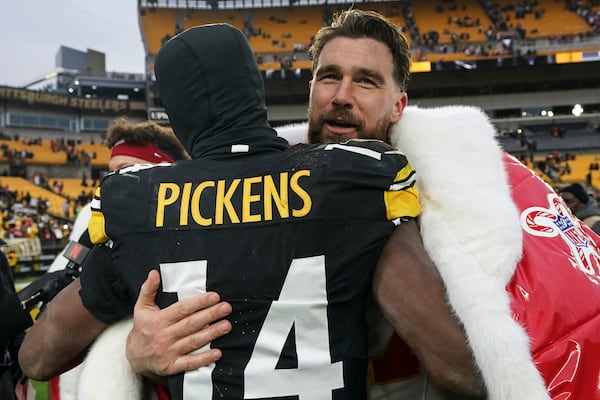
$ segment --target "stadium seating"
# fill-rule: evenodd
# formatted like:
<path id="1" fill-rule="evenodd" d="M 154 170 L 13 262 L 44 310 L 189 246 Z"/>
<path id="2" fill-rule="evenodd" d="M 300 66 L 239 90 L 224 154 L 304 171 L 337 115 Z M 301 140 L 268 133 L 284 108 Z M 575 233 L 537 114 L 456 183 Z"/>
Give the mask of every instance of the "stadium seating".
<path id="1" fill-rule="evenodd" d="M 454 43 L 486 42 L 485 30 L 492 24 L 489 18 L 476 0 L 463 0 L 456 2 L 456 9 L 449 9 L 448 3 L 444 2 L 412 2 L 412 9 L 416 23 L 422 36 L 430 32 L 437 32 L 439 39 L 438 43 L 441 45 L 450 45 Z M 479 20 L 479 24 L 475 23 Z"/>
<path id="2" fill-rule="evenodd" d="M 45 178 L 49 188 L 45 188 L 21 177 L 7 176 L 1 176 L 0 181 L 1 187 L 8 187 L 14 192 L 22 196 L 28 193 L 33 197 L 48 200 L 48 214 L 63 217 L 63 204 L 68 200 L 71 211 L 69 219 L 73 219 L 74 200 L 83 192 L 87 194 L 92 193 L 94 189 L 92 180 L 88 179 L 88 187 L 82 186 L 82 178 L 49 177 Z M 4 151 L 0 152 L 0 163 L 16 163 L 27 166 L 59 166 L 76 165 L 77 161 L 68 162 L 67 154 L 64 150 L 52 151 L 51 140 L 41 139 L 33 141 L 12 140 L 2 139 L 0 143 Z M 78 152 L 83 152 L 90 156 L 90 167 L 98 169 L 107 169 L 108 162 L 110 157 L 110 150 L 100 143 L 81 143 L 75 145 L 72 159 L 76 160 Z M 55 193 L 52 189 L 53 184 L 62 180 L 63 188 L 60 194 Z"/>
<path id="3" fill-rule="evenodd" d="M 2 176 L 0 179 L 0 186 L 4 187 L 9 186 L 14 192 L 18 192 L 22 194 L 29 193 L 32 197 L 36 197 L 40 199 L 47 199 L 50 203 L 48 210 L 49 214 L 60 216 L 62 217 L 63 213 L 62 210 L 62 206 L 66 199 L 65 198 L 39 186 L 30 181 L 20 177 Z"/>
<path id="4" fill-rule="evenodd" d="M 288 7 L 258 8 L 251 10 L 228 9 L 206 10 L 179 10 L 163 8 L 143 8 L 140 16 L 147 48 L 149 54 L 155 55 L 162 45 L 163 38 L 174 35 L 178 24 L 183 30 L 199 25 L 211 23 L 226 22 L 241 30 L 245 30 L 245 21 L 249 22 L 246 27 L 252 27 L 255 34 L 249 34 L 249 40 L 256 53 L 268 55 L 293 52 L 296 46 L 301 46 L 306 50 L 314 34 L 323 24 L 324 16 L 328 13 L 339 11 L 348 6 L 338 5 L 337 7 L 332 5 L 326 10 L 325 6 Z M 391 10 L 397 9 L 392 2 L 385 3 L 364 3 L 365 8 L 376 10 L 388 15 L 392 14 Z M 391 17 L 395 22 L 403 24 L 403 19 L 396 17 Z"/>
<path id="5" fill-rule="evenodd" d="M 254 31 L 249 36 L 249 40 L 254 51 L 258 54 L 274 54 L 294 51 L 294 44 L 302 44 L 306 48 L 315 32 L 322 26 L 323 14 L 323 7 L 279 7 L 277 8 L 269 8 L 249 10 L 191 10 L 184 12 L 183 25 L 184 29 L 203 24 L 222 22 L 227 22 L 241 30 Z M 252 29 L 245 29 L 245 21 L 247 21 L 246 26 Z"/>
<path id="6" fill-rule="evenodd" d="M 571 172 L 561 176 L 561 183 L 583 183 L 587 181 L 587 174 L 591 172 L 591 178 L 592 176 L 591 184 L 596 190 L 600 190 L 600 170 L 590 169 L 591 164 L 596 164 L 600 162 L 600 154 L 596 153 L 592 153 L 588 154 L 577 154 L 574 159 L 569 161 L 569 164 Z"/>
<path id="7" fill-rule="evenodd" d="M 246 9 L 219 9 L 209 10 L 201 9 L 141 8 L 141 21 L 148 53 L 155 56 L 164 39 L 175 34 L 177 30 L 208 23 L 227 22 L 247 32 L 253 30 L 255 34 L 249 34 L 249 41 L 260 61 L 259 66 L 262 71 L 283 69 L 285 59 L 296 51 L 300 51 L 290 68 L 310 68 L 306 52 L 298 49 L 307 49 L 315 32 L 321 27 L 328 16 L 347 8 L 349 4 L 327 4 L 315 6 L 281 7 Z M 456 0 L 454 8 L 449 1 L 411 1 L 409 7 L 420 34 L 418 46 L 413 43 L 415 61 L 469 61 L 501 56 L 509 57 L 511 52 L 503 48 L 500 42 L 488 41 L 486 31 L 494 25 L 479 0 Z M 576 12 L 566 11 L 566 2 L 562 0 L 539 0 L 522 18 L 516 19 L 516 6 L 528 3 L 511 0 L 500 0 L 493 2 L 502 19 L 507 21 L 507 30 L 501 36 L 512 36 L 521 29 L 527 39 L 541 39 L 556 40 L 575 35 L 588 35 L 593 29 Z M 404 15 L 405 3 L 390 1 L 389 2 L 361 3 L 360 8 L 378 11 L 403 28 L 409 41 L 414 42 Z M 425 40 L 432 34 L 438 37 L 436 41 Z M 541 50 L 536 53 L 543 56 L 551 50 Z"/>
<path id="8" fill-rule="evenodd" d="M 532 39 L 558 37 L 568 35 L 574 35 L 590 33 L 592 29 L 581 17 L 574 12 L 566 11 L 566 1 L 544 0 L 537 1 L 538 5 L 532 7 L 532 12 L 524 13 L 522 18 L 517 19 L 514 7 L 518 2 L 511 0 L 497 0 L 498 7 L 507 11 L 502 11 L 502 15 L 509 21 L 509 27 L 515 28 L 518 23 L 525 29 L 526 37 Z M 540 12 L 542 16 L 536 19 L 536 11 Z"/>
<path id="9" fill-rule="evenodd" d="M 140 10 L 140 19 L 144 29 L 143 36 L 146 46 L 147 52 L 150 54 L 155 55 L 162 46 L 163 40 L 167 35 L 173 36 L 175 32 L 175 26 L 176 20 L 175 16 L 176 10 L 172 9 L 151 9 L 145 8 Z"/>
<path id="10" fill-rule="evenodd" d="M 94 155 L 91 161 L 92 166 L 99 167 L 103 167 L 107 166 L 110 159 L 110 151 L 107 147 L 100 143 L 96 143 L 92 144 L 83 142 L 77 145 L 77 149 L 82 150 Z"/>
<path id="11" fill-rule="evenodd" d="M 202 24 L 221 22 L 227 22 L 247 32 L 253 30 L 255 34 L 249 34 L 249 40 L 254 50 L 264 61 L 263 70 L 281 68 L 279 55 L 293 53 L 295 48 L 307 48 L 313 35 L 323 24 L 326 17 L 347 8 L 348 4 L 328 4 L 315 6 L 242 9 L 221 9 L 209 10 L 201 9 L 141 8 L 141 23 L 148 53 L 155 56 L 165 38 L 173 36 L 177 31 Z M 457 0 L 454 7 L 450 7 L 451 2 L 432 2 L 428 1 L 410 2 L 410 9 L 420 33 L 420 44 L 426 45 L 427 51 L 423 58 L 429 61 L 446 61 L 480 59 L 487 55 L 465 54 L 465 46 L 485 44 L 489 47 L 495 47 L 487 41 L 486 30 L 494 24 L 478 0 Z M 528 3 L 511 0 L 500 0 L 494 2 L 501 18 L 507 22 L 508 29 L 503 35 L 512 35 L 521 27 L 527 39 L 548 38 L 558 38 L 571 35 L 588 34 L 594 30 L 577 13 L 564 10 L 567 2 L 560 0 L 538 0 L 530 12 L 523 14 L 521 18 L 516 18 L 516 5 Z M 403 3 L 390 2 L 361 3 L 360 8 L 378 11 L 409 32 L 406 19 L 403 14 Z M 423 38 L 434 31 L 438 38 L 435 42 L 438 46 L 431 46 L 431 42 Z M 492 56 L 498 55 L 493 51 Z M 407 38 L 412 41 L 408 33 Z"/>
<path id="12" fill-rule="evenodd" d="M 68 161 L 67 154 L 63 151 L 53 151 L 50 141 L 42 139 L 39 144 L 31 144 L 21 141 L 8 140 L 4 139 L 0 139 L 0 146 L 14 150 L 18 153 L 29 154 L 23 158 L 25 163 L 33 165 L 66 165 Z M 83 151 L 96 156 L 91 160 L 92 166 L 102 167 L 107 165 L 110 157 L 110 151 L 106 147 L 99 143 L 92 144 L 83 142 L 76 145 L 75 151 Z M 4 152 L 0 152 L 0 162 L 7 162 L 9 158 Z"/>
<path id="13" fill-rule="evenodd" d="M 49 181 L 52 182 L 56 181 L 61 182 L 63 186 L 61 194 L 62 197 L 67 197 L 67 196 L 71 199 L 75 199 L 82 194 L 82 192 L 86 194 L 91 197 L 94 194 L 95 188 L 94 184 L 92 180 L 88 180 L 88 185 L 83 187 L 81 179 L 69 178 L 50 178 Z"/>
<path id="14" fill-rule="evenodd" d="M 67 155 L 63 152 L 53 152 L 48 141 L 42 141 L 42 144 L 36 145 L 32 145 L 21 141 L 7 140 L 0 140 L 0 145 L 10 150 L 13 150 L 20 154 L 24 152 L 30 155 L 25 157 L 18 156 L 24 159 L 27 164 L 48 164 L 52 165 L 67 164 Z M 0 161 L 6 162 L 9 158 L 3 151 L 0 155 Z"/>

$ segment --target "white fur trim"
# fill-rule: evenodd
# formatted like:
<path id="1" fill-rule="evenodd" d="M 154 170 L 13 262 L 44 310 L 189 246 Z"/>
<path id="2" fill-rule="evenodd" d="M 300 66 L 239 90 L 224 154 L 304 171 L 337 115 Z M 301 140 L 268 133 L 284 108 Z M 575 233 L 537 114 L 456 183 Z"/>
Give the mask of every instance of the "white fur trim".
<path id="1" fill-rule="evenodd" d="M 417 180 L 422 204 L 421 231 L 425 246 L 443 278 L 451 305 L 464 325 L 468 340 L 487 387 L 490 400 L 550 399 L 544 383 L 531 358 L 528 336 L 522 327 L 512 319 L 509 296 L 505 289 L 521 257 L 522 235 L 518 211 L 513 203 L 500 147 L 495 139 L 495 131 L 482 111 L 475 107 L 450 106 L 426 110 L 407 106 L 400 121 L 392 129 L 391 143 L 404 152 L 417 173 Z"/>
<path id="2" fill-rule="evenodd" d="M 96 339 L 89 352 L 83 365 L 78 386 L 78 399 L 93 400 L 140 400 L 149 398 L 143 396 L 142 378 L 134 372 L 125 356 L 126 338 L 132 327 L 132 319 L 128 318 L 110 326 L 105 332 Z"/>
<path id="3" fill-rule="evenodd" d="M 79 380 L 81 370 L 83 367 L 83 363 L 74 368 L 60 375 L 58 383 L 59 387 L 59 400 L 77 400 L 77 388 Z"/>
<path id="4" fill-rule="evenodd" d="M 286 139 L 291 146 L 295 145 L 299 143 L 307 143 L 308 123 L 297 123 L 295 124 L 286 125 L 275 128 L 279 136 Z"/>

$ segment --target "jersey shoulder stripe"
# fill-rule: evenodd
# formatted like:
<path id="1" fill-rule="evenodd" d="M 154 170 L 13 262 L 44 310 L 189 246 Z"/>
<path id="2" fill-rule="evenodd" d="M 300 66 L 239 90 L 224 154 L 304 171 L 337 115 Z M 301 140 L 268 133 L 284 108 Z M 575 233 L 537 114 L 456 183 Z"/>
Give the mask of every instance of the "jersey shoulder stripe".
<path id="1" fill-rule="evenodd" d="M 420 214 L 419 193 L 416 183 L 417 174 L 402 152 L 395 148 L 379 140 L 367 139 L 354 139 L 344 143 L 324 145 L 325 150 L 335 150 L 347 152 L 348 156 L 335 161 L 331 164 L 336 164 L 338 173 L 344 175 L 352 174 L 353 183 L 365 183 L 379 181 L 384 184 L 383 179 L 389 179 L 385 185 L 389 185 L 387 190 L 383 192 L 383 198 L 388 220 L 394 221 L 406 218 L 415 218 Z M 353 160 L 353 155 L 366 156 L 374 160 L 370 162 L 364 159 Z M 359 162 L 361 163 L 360 167 L 352 167 Z"/>
<path id="2" fill-rule="evenodd" d="M 105 224 L 104 215 L 102 214 L 101 205 L 100 195 L 101 191 L 101 186 L 96 188 L 94 196 L 91 203 L 91 216 L 88 225 L 88 229 L 90 240 L 92 244 L 98 244 L 106 242 L 108 238 L 105 231 Z"/>

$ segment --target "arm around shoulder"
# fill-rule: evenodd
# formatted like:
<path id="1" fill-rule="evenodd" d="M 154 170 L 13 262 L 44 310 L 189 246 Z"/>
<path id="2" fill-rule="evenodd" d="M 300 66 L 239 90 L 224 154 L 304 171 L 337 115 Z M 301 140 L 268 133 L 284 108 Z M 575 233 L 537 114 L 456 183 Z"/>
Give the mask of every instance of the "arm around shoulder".
<path id="1" fill-rule="evenodd" d="M 106 329 L 107 325 L 97 319 L 85 308 L 79 295 L 80 281 L 77 279 L 60 292 L 48 305 L 37 321 L 27 333 L 19 351 L 19 362 L 26 376 L 38 380 L 47 380 L 76 366 L 83 360 L 87 349 L 98 335 Z"/>
<path id="2" fill-rule="evenodd" d="M 467 343 L 465 334 L 461 324 L 448 303 L 443 283 L 433 263 L 424 248 L 417 223 L 412 220 L 398 226 L 386 244 L 380 256 L 374 277 L 373 286 L 375 297 L 385 317 L 392 325 L 397 333 L 412 349 L 439 388 L 449 394 L 459 395 L 463 398 L 485 398 L 485 390 L 480 376 Z"/>

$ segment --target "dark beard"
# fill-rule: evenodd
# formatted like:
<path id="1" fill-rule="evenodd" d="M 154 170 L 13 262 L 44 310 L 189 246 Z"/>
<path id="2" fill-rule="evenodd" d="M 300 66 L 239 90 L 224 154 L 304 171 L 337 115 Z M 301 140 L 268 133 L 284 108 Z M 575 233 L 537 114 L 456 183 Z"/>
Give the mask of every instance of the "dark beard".
<path id="1" fill-rule="evenodd" d="M 356 121 L 345 111 L 333 111 L 314 120 L 310 118 L 311 112 L 310 107 L 307 114 L 308 126 L 308 140 L 310 144 L 341 143 L 356 138 L 350 135 L 340 135 L 329 133 L 323 129 L 326 120 L 332 120 L 339 116 L 345 117 L 345 120 L 350 121 L 356 125 L 357 137 L 361 139 L 374 139 L 388 142 L 388 134 L 391 124 L 388 120 L 379 120 L 374 130 L 365 130 L 363 125 L 360 121 Z"/>
<path id="2" fill-rule="evenodd" d="M 320 131 L 316 129 L 313 129 L 312 125 L 309 120 L 308 135 L 308 143 L 311 144 L 318 144 L 322 143 Z"/>

